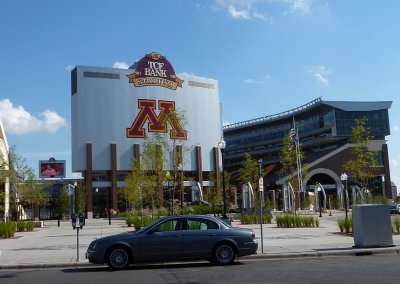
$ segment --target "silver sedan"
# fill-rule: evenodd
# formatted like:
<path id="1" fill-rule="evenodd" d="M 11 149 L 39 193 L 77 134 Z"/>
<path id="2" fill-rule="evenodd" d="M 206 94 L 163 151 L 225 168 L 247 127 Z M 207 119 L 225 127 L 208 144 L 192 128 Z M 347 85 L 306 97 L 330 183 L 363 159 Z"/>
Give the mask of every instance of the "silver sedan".
<path id="1" fill-rule="evenodd" d="M 132 232 L 109 236 L 95 240 L 89 245 L 86 255 L 90 263 L 101 264 L 106 263 L 113 269 L 125 269 L 130 263 L 153 262 L 160 262 L 190 260 L 209 260 L 216 264 L 223 265 L 233 263 L 236 257 L 244 256 L 256 253 L 258 246 L 254 232 L 250 229 L 238 228 L 232 227 L 220 220 L 211 216 L 199 215 L 183 215 L 162 218 L 146 227 L 136 232 Z"/>

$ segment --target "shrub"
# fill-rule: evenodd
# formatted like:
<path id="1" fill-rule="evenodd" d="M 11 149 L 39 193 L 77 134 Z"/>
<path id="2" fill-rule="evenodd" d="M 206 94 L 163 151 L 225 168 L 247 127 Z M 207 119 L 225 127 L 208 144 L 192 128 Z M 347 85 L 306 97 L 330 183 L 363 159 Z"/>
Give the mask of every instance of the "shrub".
<path id="1" fill-rule="evenodd" d="M 34 223 L 31 219 L 30 221 L 27 221 L 25 225 L 26 226 L 26 230 L 29 231 L 33 231 L 34 229 Z"/>
<path id="2" fill-rule="evenodd" d="M 141 217 L 137 216 L 133 217 L 131 217 L 131 220 L 134 227 L 136 231 L 141 229 L 142 226 L 142 222 Z"/>
<path id="3" fill-rule="evenodd" d="M 344 222 L 345 224 L 345 219 L 343 218 L 339 218 L 337 221 L 340 231 L 342 234 L 344 231 L 344 226 L 345 228 Z"/>
<path id="4" fill-rule="evenodd" d="M 302 216 L 287 214 L 283 214 L 281 215 L 277 215 L 276 218 L 277 227 L 281 228 L 284 227 L 290 228 L 293 227 L 319 227 L 319 220 L 311 216 Z"/>
<path id="5" fill-rule="evenodd" d="M 18 232 L 22 232 L 25 231 L 26 226 L 26 222 L 24 221 L 18 221 L 17 224 L 17 230 Z"/>
<path id="6" fill-rule="evenodd" d="M 4 223 L 0 223 L 0 238 L 9 238 L 14 237 L 16 229 L 16 223 L 12 222 L 2 222 Z"/>
<path id="7" fill-rule="evenodd" d="M 260 222 L 260 215 L 258 214 L 242 214 L 240 218 L 241 224 L 259 224 Z M 272 215 L 268 214 L 263 214 L 262 219 L 263 224 L 271 224 L 272 220 Z"/>
<path id="8" fill-rule="evenodd" d="M 400 218 L 394 218 L 392 222 L 393 233 L 394 232 L 398 234 L 400 233 Z"/>
<path id="9" fill-rule="evenodd" d="M 126 224 L 129 226 L 127 227 L 131 227 L 133 223 L 134 219 L 132 216 L 128 216 L 127 218 L 126 216 Z"/>
<path id="10" fill-rule="evenodd" d="M 352 231 L 352 219 L 345 219 L 344 226 L 346 234 L 347 233 L 351 233 Z"/>

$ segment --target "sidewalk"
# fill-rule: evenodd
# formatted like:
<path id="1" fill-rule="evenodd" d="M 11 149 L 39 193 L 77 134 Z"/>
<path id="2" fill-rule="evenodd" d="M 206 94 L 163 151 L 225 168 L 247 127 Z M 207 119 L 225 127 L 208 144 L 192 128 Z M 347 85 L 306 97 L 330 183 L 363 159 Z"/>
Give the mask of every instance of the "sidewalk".
<path id="1" fill-rule="evenodd" d="M 37 228 L 32 232 L 17 232 L 14 239 L 0 239 L 0 269 L 31 268 L 61 267 L 70 266 L 85 266 L 90 265 L 85 258 L 85 253 L 89 244 L 93 239 L 113 234 L 125 232 L 132 229 L 127 227 L 124 220 L 112 220 L 112 224 L 108 225 L 108 219 L 88 219 L 83 229 L 79 231 L 79 262 L 76 261 L 76 230 L 73 230 L 69 221 L 61 222 L 61 226 L 57 227 L 57 221 L 44 221 L 44 228 Z M 246 257 L 248 259 L 269 259 L 280 258 L 313 257 L 317 258 L 336 255 L 363 255 L 389 253 L 395 254 L 400 253 L 400 235 L 393 235 L 393 242 L 396 247 L 363 249 L 351 248 L 354 244 L 353 237 L 340 234 L 336 223 L 339 213 L 335 213 L 332 217 L 325 214 L 320 220 L 320 228 L 277 228 L 275 223 L 263 225 L 263 243 L 264 253 L 261 252 L 260 225 L 242 225 L 235 221 L 233 226 L 252 228 L 259 242 L 258 254 Z"/>

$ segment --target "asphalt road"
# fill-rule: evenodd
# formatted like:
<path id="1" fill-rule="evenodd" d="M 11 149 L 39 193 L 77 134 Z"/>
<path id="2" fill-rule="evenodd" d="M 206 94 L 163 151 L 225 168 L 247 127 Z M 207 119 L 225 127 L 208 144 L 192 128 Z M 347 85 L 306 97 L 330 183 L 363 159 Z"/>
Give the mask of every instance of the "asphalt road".
<path id="1" fill-rule="evenodd" d="M 255 260 L 238 262 L 230 266 L 213 266 L 208 263 L 198 263 L 162 265 L 131 266 L 127 271 L 110 271 L 104 267 L 69 269 L 28 270 L 0 271 L 0 284 L 10 283 L 93 283 L 97 284 L 106 283 L 118 284 L 123 283 L 184 283 L 188 284 L 215 283 L 243 284 L 254 283 L 348 283 L 354 284 L 359 283 L 365 284 L 370 283 L 400 283 L 400 255 L 377 255 L 375 256 L 333 257 L 318 259 Z"/>

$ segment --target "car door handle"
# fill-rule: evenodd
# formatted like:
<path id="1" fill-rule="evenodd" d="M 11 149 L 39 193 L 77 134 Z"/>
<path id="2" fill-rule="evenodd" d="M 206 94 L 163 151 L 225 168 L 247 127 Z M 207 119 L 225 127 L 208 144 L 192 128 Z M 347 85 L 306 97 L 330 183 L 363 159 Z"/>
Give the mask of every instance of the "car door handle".
<path id="1" fill-rule="evenodd" d="M 216 236 L 216 234 L 214 232 L 213 234 L 209 234 L 209 236 Z"/>

